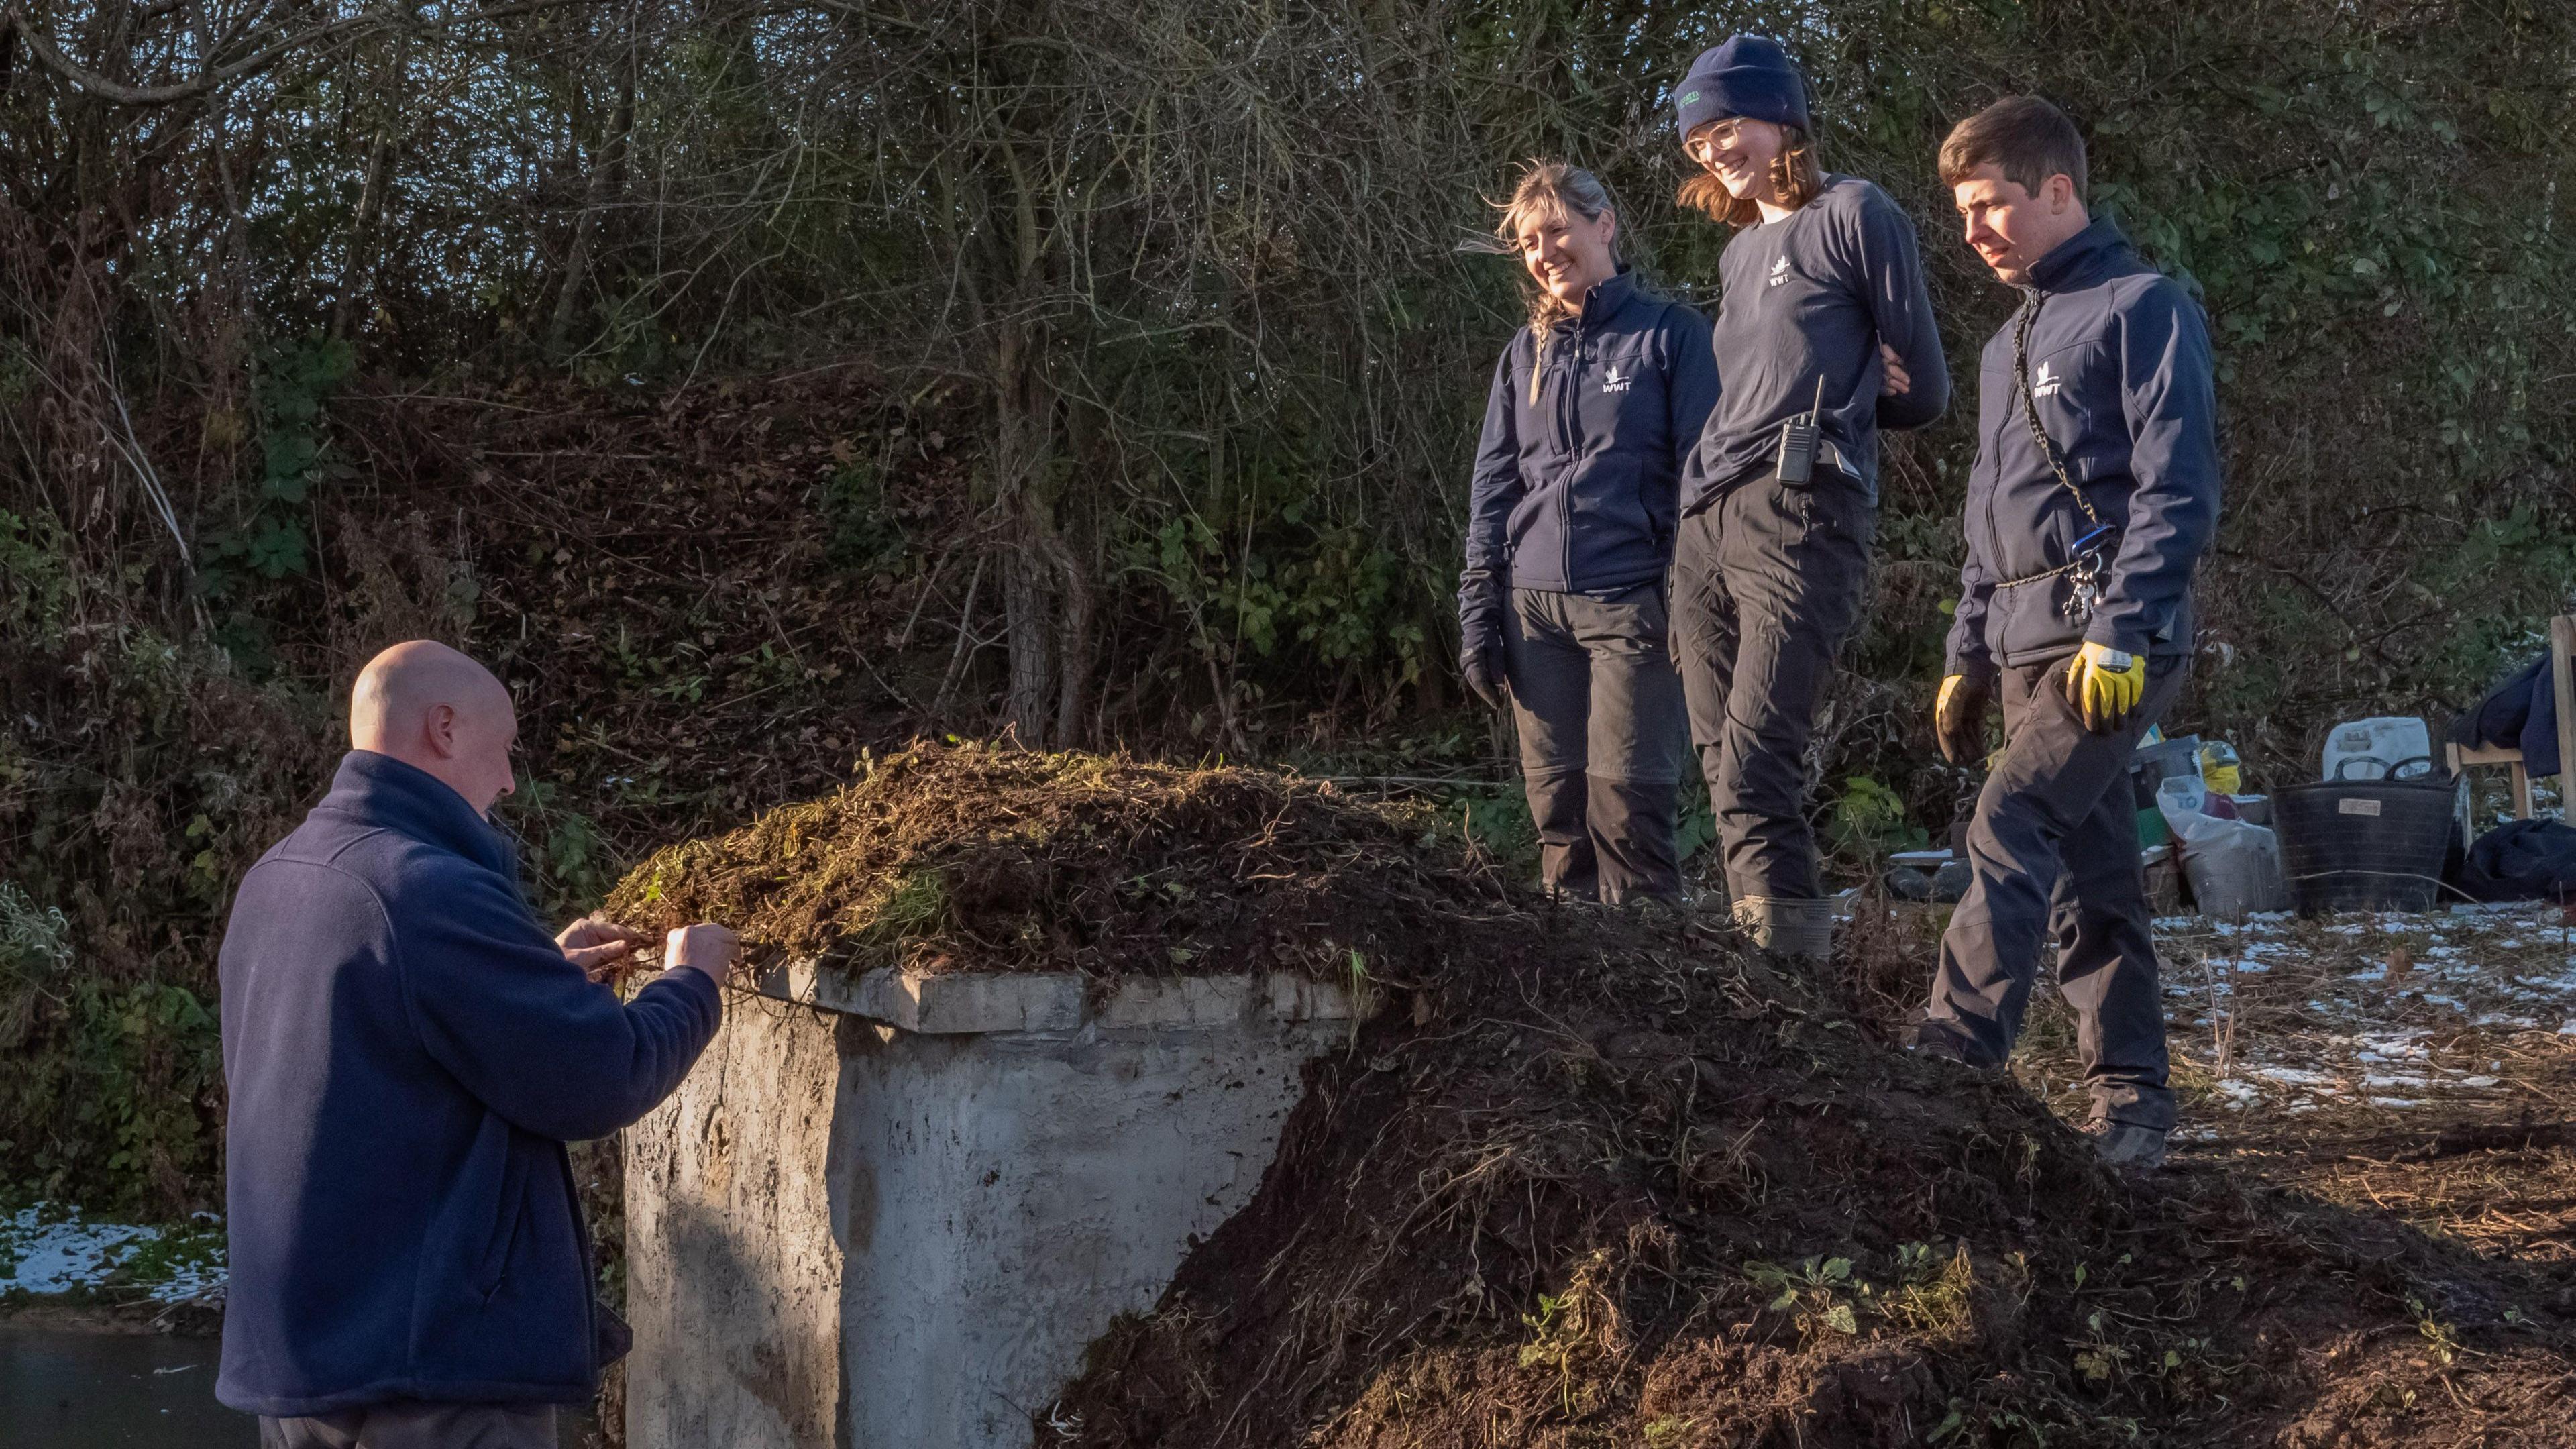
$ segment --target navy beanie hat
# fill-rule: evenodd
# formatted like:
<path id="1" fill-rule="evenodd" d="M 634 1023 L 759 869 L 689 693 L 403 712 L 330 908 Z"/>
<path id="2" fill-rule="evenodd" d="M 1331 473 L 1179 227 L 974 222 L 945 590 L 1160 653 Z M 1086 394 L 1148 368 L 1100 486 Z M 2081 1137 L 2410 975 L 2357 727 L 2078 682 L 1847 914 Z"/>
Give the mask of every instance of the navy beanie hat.
<path id="1" fill-rule="evenodd" d="M 1678 130 L 1685 143 L 1691 132 L 1708 122 L 1732 116 L 1791 126 L 1812 135 L 1803 79 L 1783 48 L 1774 39 L 1739 33 L 1698 56 L 1675 92 Z"/>

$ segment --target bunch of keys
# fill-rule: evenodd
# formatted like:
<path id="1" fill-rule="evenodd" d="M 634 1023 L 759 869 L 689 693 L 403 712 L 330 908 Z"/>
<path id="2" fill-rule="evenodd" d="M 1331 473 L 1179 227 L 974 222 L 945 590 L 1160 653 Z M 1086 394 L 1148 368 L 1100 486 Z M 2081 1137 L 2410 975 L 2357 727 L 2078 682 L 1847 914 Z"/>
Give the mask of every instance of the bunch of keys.
<path id="1" fill-rule="evenodd" d="M 2069 591 L 2065 614 L 2071 623 L 2080 626 L 2088 622 L 2098 607 L 2102 596 L 2100 573 L 2102 547 L 2115 531 L 2110 524 L 2098 526 L 2078 539 L 2071 548 L 2071 559 L 2068 571 Z"/>

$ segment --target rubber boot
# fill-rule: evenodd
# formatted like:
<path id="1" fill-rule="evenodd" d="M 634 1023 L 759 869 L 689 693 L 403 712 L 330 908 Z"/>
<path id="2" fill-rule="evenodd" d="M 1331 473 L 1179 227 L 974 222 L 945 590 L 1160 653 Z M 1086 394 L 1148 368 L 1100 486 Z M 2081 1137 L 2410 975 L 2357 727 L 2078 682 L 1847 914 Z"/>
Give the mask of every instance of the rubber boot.
<path id="1" fill-rule="evenodd" d="M 1736 897 L 1732 907 L 1734 921 L 1755 947 L 1781 957 L 1810 962 L 1825 962 L 1831 955 L 1832 914 L 1830 901 L 1761 896 Z"/>

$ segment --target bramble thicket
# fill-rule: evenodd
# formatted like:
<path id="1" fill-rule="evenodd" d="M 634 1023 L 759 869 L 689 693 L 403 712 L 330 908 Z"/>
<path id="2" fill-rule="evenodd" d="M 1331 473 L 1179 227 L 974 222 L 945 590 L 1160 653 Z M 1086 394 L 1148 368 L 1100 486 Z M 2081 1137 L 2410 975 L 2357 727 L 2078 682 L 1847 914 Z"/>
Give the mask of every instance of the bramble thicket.
<path id="1" fill-rule="evenodd" d="M 1294 6 L 974 0 L 544 0 L 372 9 L 344 0 L 112 1 L 0 11 L 0 1047 L 0 1175 L 13 1189 L 163 1213 L 216 1200 L 222 1103 L 211 957 L 232 883 L 320 791 L 353 669 L 382 643 L 426 633 L 489 660 L 521 696 L 524 784 L 505 812 L 553 909 L 585 908 L 649 849 L 824 790 L 862 751 L 927 731 L 1434 780 L 1498 780 L 1503 747 L 1454 684 L 1451 604 L 1467 459 L 1491 361 L 1521 314 L 1510 262 L 1459 252 L 1523 157 L 1561 154 L 1605 175 L 1663 286 L 1709 304 L 1723 231 L 1670 204 L 1682 171 L 1663 91 L 1700 48 L 1741 27 L 1782 35 L 1812 74 L 1826 164 L 1884 183 L 1918 218 L 1956 372 L 2011 306 L 1957 239 L 1933 153 L 1947 125 L 2001 93 L 2040 91 L 2090 131 L 2096 201 L 2206 300 L 2219 345 L 2228 495 L 2187 721 L 2236 741 L 2258 778 L 2301 768 L 2335 718 L 2457 708 L 2566 601 L 2576 553 L 2570 468 L 2576 239 L 2565 232 L 2576 14 L 2535 0 L 1846 0 L 1685 7 L 1638 0 L 1330 0 Z M 1945 824 L 1966 778 L 1936 763 L 1925 721 L 1961 545 L 1956 516 L 1973 439 L 1965 397 L 1946 422 L 1890 448 L 1876 601 L 1821 732 L 1819 813 L 1850 855 Z M 1465 828 L 1508 837 L 1508 794 L 1449 791 Z"/>

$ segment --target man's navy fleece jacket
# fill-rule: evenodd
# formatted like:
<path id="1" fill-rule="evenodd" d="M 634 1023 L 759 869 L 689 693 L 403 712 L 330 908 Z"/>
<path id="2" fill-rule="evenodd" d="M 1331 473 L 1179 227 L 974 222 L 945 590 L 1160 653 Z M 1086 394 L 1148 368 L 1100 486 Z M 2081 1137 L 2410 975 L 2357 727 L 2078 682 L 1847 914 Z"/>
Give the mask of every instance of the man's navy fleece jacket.
<path id="1" fill-rule="evenodd" d="M 345 757 L 328 796 L 243 879 L 220 955 L 222 1035 L 229 1100 L 227 1180 L 230 1274 L 217 1397 L 233 1409 L 282 1418 L 394 1400 L 581 1403 L 593 1395 L 598 1370 L 590 1248 L 562 1143 L 604 1136 L 636 1120 L 674 1089 L 715 1032 L 722 1009 L 714 981 L 696 970 L 673 970 L 625 1003 L 569 963 L 518 892 L 514 849 L 444 782 L 389 757 L 359 750 Z"/>

